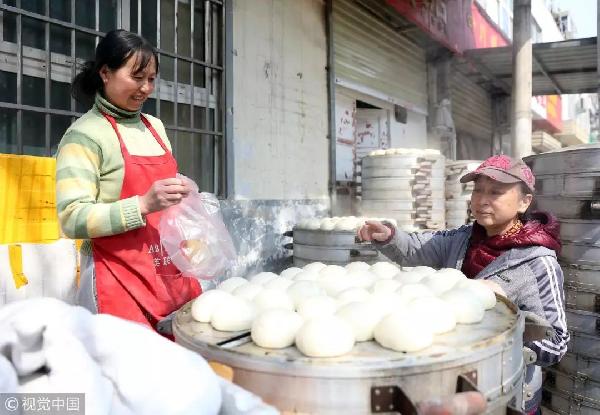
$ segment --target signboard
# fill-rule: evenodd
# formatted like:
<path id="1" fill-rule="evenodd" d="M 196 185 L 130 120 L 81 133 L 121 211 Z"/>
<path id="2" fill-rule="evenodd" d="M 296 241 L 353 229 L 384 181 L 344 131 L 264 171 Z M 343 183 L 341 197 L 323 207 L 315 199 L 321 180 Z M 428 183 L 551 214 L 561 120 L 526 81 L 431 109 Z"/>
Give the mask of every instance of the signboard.
<path id="1" fill-rule="evenodd" d="M 417 26 L 435 40 L 457 54 L 469 49 L 506 46 L 510 43 L 501 33 L 473 0 L 386 0 L 398 13 Z"/>
<path id="2" fill-rule="evenodd" d="M 465 19 L 462 13 L 463 9 L 462 5 L 465 0 L 386 0 L 387 3 L 395 9 L 398 13 L 417 26 L 435 40 L 454 52 L 461 52 L 461 47 L 462 32 L 464 25 Z"/>
<path id="3" fill-rule="evenodd" d="M 387 0 L 388 4 L 395 8 L 398 13 L 417 26 L 432 38 L 456 53 L 461 53 L 470 49 L 489 48 L 510 46 L 511 42 L 504 35 L 497 25 L 487 14 L 475 0 Z M 559 132 L 562 128 L 561 100 L 560 95 L 532 97 L 532 107 L 534 127 L 552 133 Z"/>
<path id="4" fill-rule="evenodd" d="M 488 19 L 480 9 L 478 5 L 474 2 L 471 4 L 472 38 L 472 48 L 488 48 L 508 46 L 509 42 L 504 37 L 498 29 Z"/>
<path id="5" fill-rule="evenodd" d="M 561 97 L 557 95 L 553 95 L 549 96 L 540 96 L 532 97 L 533 126 L 537 129 L 541 129 L 551 133 L 556 133 L 562 131 L 562 106 Z"/>

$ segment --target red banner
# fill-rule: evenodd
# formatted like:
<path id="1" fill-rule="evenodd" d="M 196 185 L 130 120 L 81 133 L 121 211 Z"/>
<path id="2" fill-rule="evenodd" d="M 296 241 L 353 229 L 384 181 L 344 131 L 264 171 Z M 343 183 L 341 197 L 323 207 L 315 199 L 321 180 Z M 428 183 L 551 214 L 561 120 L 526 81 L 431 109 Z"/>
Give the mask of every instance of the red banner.
<path id="1" fill-rule="evenodd" d="M 418 27 L 431 38 L 456 53 L 461 53 L 470 49 L 510 46 L 510 41 L 475 0 L 386 0 L 398 13 Z M 541 119 L 534 120 L 535 127 L 543 129 L 551 133 L 560 131 L 562 127 L 561 100 L 560 96 L 549 96 L 545 97 L 536 97 L 538 114 Z"/>
<path id="2" fill-rule="evenodd" d="M 463 2 L 469 0 L 386 0 L 388 4 L 394 8 L 398 13 L 417 26 L 435 40 L 454 52 L 460 53 L 462 50 L 462 41 L 466 18 L 463 13 Z"/>
<path id="3" fill-rule="evenodd" d="M 539 96 L 533 97 L 544 111 L 544 113 L 540 114 L 542 118 L 533 120 L 533 124 L 536 129 L 541 129 L 550 133 L 556 133 L 561 131 L 563 126 L 562 117 L 562 104 L 561 97 L 557 95 L 552 95 L 548 96 Z"/>
<path id="4" fill-rule="evenodd" d="M 493 25 L 474 2 L 471 6 L 472 25 L 472 29 L 471 33 L 473 41 L 473 48 L 479 49 L 480 48 L 489 48 L 507 46 L 510 44 L 495 26 Z"/>
<path id="5" fill-rule="evenodd" d="M 469 49 L 502 46 L 507 46 L 509 42 L 481 10 L 474 0 L 386 0 L 398 13 L 417 26 L 435 40 L 456 53 L 461 53 Z"/>

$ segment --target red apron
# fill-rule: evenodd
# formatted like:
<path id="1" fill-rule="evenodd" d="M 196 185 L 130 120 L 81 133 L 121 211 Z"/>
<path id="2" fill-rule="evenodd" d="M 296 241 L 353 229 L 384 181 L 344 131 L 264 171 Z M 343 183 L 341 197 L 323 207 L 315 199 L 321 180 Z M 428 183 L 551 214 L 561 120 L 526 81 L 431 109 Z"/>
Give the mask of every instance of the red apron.
<path id="1" fill-rule="evenodd" d="M 109 314 L 144 324 L 154 329 L 157 322 L 201 293 L 200 284 L 196 279 L 184 276 L 170 260 L 160 241 L 158 226 L 162 212 L 154 212 L 146 215 L 146 226 L 117 235 L 92 239 L 98 312 Z M 107 114 L 103 114 L 113 128 L 119 141 L 124 161 L 124 177 L 120 199 L 144 195 L 155 181 L 175 177 L 177 172 L 177 165 L 176 161 L 148 120 L 142 115 L 141 120 L 164 150 L 164 154 L 160 156 L 132 156 L 128 151 L 119 132 L 114 118 Z"/>

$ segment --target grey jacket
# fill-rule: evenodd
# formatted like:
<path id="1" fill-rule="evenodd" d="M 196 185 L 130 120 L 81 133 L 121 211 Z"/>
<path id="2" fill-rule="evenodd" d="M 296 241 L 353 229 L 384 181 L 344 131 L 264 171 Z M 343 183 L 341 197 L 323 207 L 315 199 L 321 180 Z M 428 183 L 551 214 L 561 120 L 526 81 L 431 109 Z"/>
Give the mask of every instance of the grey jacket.
<path id="1" fill-rule="evenodd" d="M 548 366 L 559 362 L 566 351 L 570 337 L 567 330 L 563 284 L 564 279 L 554 251 L 540 246 L 513 248 L 497 258 L 477 275 L 475 279 L 484 279 L 493 281 L 500 285 L 510 299 L 522 310 L 532 312 L 547 321 L 555 329 L 555 337 L 551 340 L 536 341 L 525 345 L 537 353 L 537 366 Z M 422 233 L 406 233 L 396 229 L 393 239 L 387 243 L 375 243 L 376 248 L 390 259 L 404 266 L 413 266 L 424 265 L 436 268 L 449 268 L 462 269 L 472 230 L 471 224 L 455 229 Z M 531 390 L 529 409 L 539 403 L 541 396 L 541 374 L 539 369 L 527 371 L 526 380 Z"/>

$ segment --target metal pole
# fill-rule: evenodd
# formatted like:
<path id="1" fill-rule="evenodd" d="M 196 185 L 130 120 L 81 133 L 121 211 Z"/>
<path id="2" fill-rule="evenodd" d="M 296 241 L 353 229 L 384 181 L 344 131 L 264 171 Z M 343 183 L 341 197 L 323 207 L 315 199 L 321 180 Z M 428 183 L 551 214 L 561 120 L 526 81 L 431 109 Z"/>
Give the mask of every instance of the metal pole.
<path id="1" fill-rule="evenodd" d="M 532 125 L 531 108 L 532 86 L 532 65 L 531 12 L 531 0 L 515 0 L 513 8 L 513 82 L 512 87 L 513 105 L 512 109 L 511 152 L 512 156 L 520 158 L 531 154 L 531 141 Z"/>
<path id="2" fill-rule="evenodd" d="M 235 156 L 233 142 L 234 121 L 233 112 L 233 33 L 233 0 L 225 0 L 224 5 L 225 10 L 224 17 L 225 24 L 224 33 L 224 56 L 223 60 L 224 68 L 223 74 L 224 78 L 224 106 L 225 115 L 223 128 L 224 138 L 225 168 L 223 172 L 225 175 L 225 181 L 226 197 L 232 200 L 235 196 L 235 188 L 234 184 L 235 174 Z"/>
<path id="3" fill-rule="evenodd" d="M 600 74 L 600 0 L 597 0 L 597 60 L 598 87 L 598 103 L 596 109 L 596 129 L 600 130 Z M 597 131 L 597 140 L 600 141 L 600 131 Z"/>
<path id="4" fill-rule="evenodd" d="M 336 132 L 335 105 L 335 76 L 334 53 L 334 47 L 333 12 L 333 0 L 327 0 L 325 4 L 327 41 L 327 75 L 328 111 L 328 125 L 329 147 L 329 192 L 332 212 L 335 206 L 337 192 L 336 183 L 336 145 L 337 141 Z"/>

